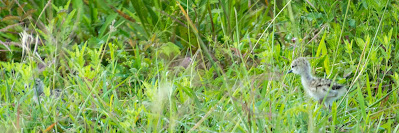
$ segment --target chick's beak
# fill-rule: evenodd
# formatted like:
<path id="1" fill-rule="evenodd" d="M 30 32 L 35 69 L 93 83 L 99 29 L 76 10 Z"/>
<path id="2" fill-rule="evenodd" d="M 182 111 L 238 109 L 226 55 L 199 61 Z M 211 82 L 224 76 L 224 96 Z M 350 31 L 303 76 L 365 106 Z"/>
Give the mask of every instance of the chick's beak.
<path id="1" fill-rule="evenodd" d="M 289 70 L 287 73 L 287 74 L 292 73 L 292 70 Z"/>

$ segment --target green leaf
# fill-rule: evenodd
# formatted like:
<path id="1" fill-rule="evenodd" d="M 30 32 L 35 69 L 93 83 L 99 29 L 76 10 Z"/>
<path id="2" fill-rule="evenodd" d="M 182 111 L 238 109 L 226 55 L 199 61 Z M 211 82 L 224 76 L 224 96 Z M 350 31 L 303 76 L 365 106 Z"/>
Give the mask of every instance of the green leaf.
<path id="1" fill-rule="evenodd" d="M 324 39 L 325 41 L 326 33 L 328 32 L 324 32 L 324 33 L 321 40 L 316 53 L 316 57 L 320 57 L 324 57 L 324 62 L 323 62 L 326 73 L 328 73 L 329 75 L 330 71 L 330 67 L 329 56 L 326 54 L 328 53 L 325 43 Z M 321 53 L 321 56 L 320 55 Z"/>
<path id="2" fill-rule="evenodd" d="M 320 57 L 320 54 L 322 54 L 322 56 L 326 55 L 327 53 L 326 45 L 325 44 L 325 40 L 324 42 L 326 35 L 326 31 L 323 35 L 319 45 L 316 53 L 316 57 Z"/>
<path id="3" fill-rule="evenodd" d="M 357 94 L 358 98 L 357 98 L 360 105 L 359 105 L 361 109 L 360 115 L 364 118 L 366 118 L 366 109 L 365 111 L 366 107 L 364 101 L 363 92 L 362 94 L 361 87 L 358 86 L 360 86 L 358 82 L 357 87 L 358 85 L 357 90 Z"/>
<path id="4" fill-rule="evenodd" d="M 352 54 L 353 52 L 352 48 L 353 44 L 352 46 L 353 42 L 352 40 L 350 43 L 346 40 L 344 40 L 344 41 L 346 45 L 345 44 L 346 51 L 345 52 L 349 54 Z"/>
<path id="5" fill-rule="evenodd" d="M 166 43 L 165 45 L 161 46 L 161 47 L 159 52 L 164 54 L 168 56 L 168 57 L 172 54 L 180 54 L 180 51 L 178 46 L 171 42 Z"/>
<path id="6" fill-rule="evenodd" d="M 371 50 L 370 55 L 370 62 L 373 63 L 377 63 L 378 59 L 377 61 L 378 58 L 377 57 L 377 50 Z"/>
<path id="7" fill-rule="evenodd" d="M 372 101 L 373 99 L 372 94 L 373 94 L 370 87 L 371 86 L 370 84 L 369 77 L 369 76 L 366 72 L 365 76 L 366 74 L 366 80 L 365 78 L 366 82 L 366 89 L 368 94 L 369 102 L 370 103 L 374 102 Z"/>
<path id="8" fill-rule="evenodd" d="M 330 66 L 329 55 L 326 55 L 324 59 L 324 67 L 327 74 L 330 74 L 330 69 L 331 71 Z"/>
<path id="9" fill-rule="evenodd" d="M 363 39 L 361 38 L 355 38 L 356 43 L 359 47 L 359 48 L 363 49 L 365 45 L 365 43 Z"/>

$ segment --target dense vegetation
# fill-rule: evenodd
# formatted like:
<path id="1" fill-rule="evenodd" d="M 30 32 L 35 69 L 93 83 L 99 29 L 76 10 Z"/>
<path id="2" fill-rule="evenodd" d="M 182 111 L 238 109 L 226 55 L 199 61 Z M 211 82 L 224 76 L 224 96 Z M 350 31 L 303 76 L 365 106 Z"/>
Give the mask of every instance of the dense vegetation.
<path id="1" fill-rule="evenodd" d="M 0 0 L 0 106 L 0 130 L 9 132 L 42 131 L 75 132 L 81 131 L 94 132 L 189 132 L 325 132 L 325 130 L 335 132 L 399 132 L 398 74 L 399 52 L 399 2 L 394 0 L 340 0 L 186 0 L 71 0 L 67 1 L 59 0 L 48 1 L 38 0 Z M 309 98 L 304 92 L 299 76 L 286 74 L 292 60 L 300 56 L 313 57 L 310 61 L 314 75 L 331 79 L 347 86 L 350 90 L 345 97 L 335 103 L 331 111 Z M 41 102 L 36 102 L 32 99 L 35 79 L 41 79 L 45 86 Z M 62 89 L 64 96 L 60 98 L 52 98 L 50 91 L 57 88 Z"/>

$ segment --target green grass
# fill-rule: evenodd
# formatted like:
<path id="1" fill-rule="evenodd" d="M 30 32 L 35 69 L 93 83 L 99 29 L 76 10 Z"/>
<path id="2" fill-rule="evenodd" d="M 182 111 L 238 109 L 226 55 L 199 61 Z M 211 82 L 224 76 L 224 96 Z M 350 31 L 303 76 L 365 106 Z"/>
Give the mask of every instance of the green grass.
<path id="1" fill-rule="evenodd" d="M 35 0 L 2 0 L 0 4 L 0 117 L 0 130 L 9 132 L 210 132 L 399 132 L 399 112 L 398 93 L 399 79 L 399 28 L 399 2 L 392 0 L 373 1 L 297 0 L 248 0 L 175 1 L 147 0 L 126 1 L 96 0 L 45 1 Z M 334 103 L 331 112 L 308 97 L 304 92 L 299 76 L 286 74 L 292 60 L 302 56 L 314 58 L 310 61 L 314 75 L 329 78 L 347 86 L 350 90 L 345 97 Z M 32 101 L 33 89 L 28 85 L 33 83 L 35 78 L 40 78 L 46 86 L 44 90 L 46 95 L 39 104 Z M 63 90 L 65 96 L 61 99 L 49 98 L 50 90 L 57 88 Z"/>

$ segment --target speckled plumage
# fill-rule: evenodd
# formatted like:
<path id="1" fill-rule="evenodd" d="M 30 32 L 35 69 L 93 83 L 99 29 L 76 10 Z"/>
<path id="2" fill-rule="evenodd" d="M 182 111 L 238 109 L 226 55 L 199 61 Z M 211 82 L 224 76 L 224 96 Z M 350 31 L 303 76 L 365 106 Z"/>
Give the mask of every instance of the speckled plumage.
<path id="1" fill-rule="evenodd" d="M 41 80 L 37 78 L 36 80 L 35 78 L 34 88 L 33 86 L 34 91 L 33 89 L 34 93 L 33 99 L 37 104 L 39 100 L 39 98 L 43 93 L 44 95 L 43 91 L 44 93 L 44 84 Z"/>
<path id="2" fill-rule="evenodd" d="M 38 103 L 42 96 L 43 98 L 44 94 L 44 84 L 42 80 L 38 78 L 36 78 L 35 81 L 34 87 L 33 89 L 34 93 L 33 100 L 37 103 Z M 54 99 L 55 98 L 63 97 L 62 92 L 62 90 L 58 89 L 52 89 L 50 92 L 50 97 Z"/>
<path id="3" fill-rule="evenodd" d="M 344 85 L 339 84 L 335 83 L 328 79 L 313 77 L 311 73 L 311 67 L 308 61 L 304 57 L 300 57 L 291 62 L 291 69 L 288 73 L 294 73 L 300 75 L 301 77 L 302 84 L 307 94 L 308 94 L 314 99 L 320 102 L 321 103 L 325 97 L 324 105 L 330 108 L 333 102 L 345 94 L 347 90 L 346 89 Z"/>

